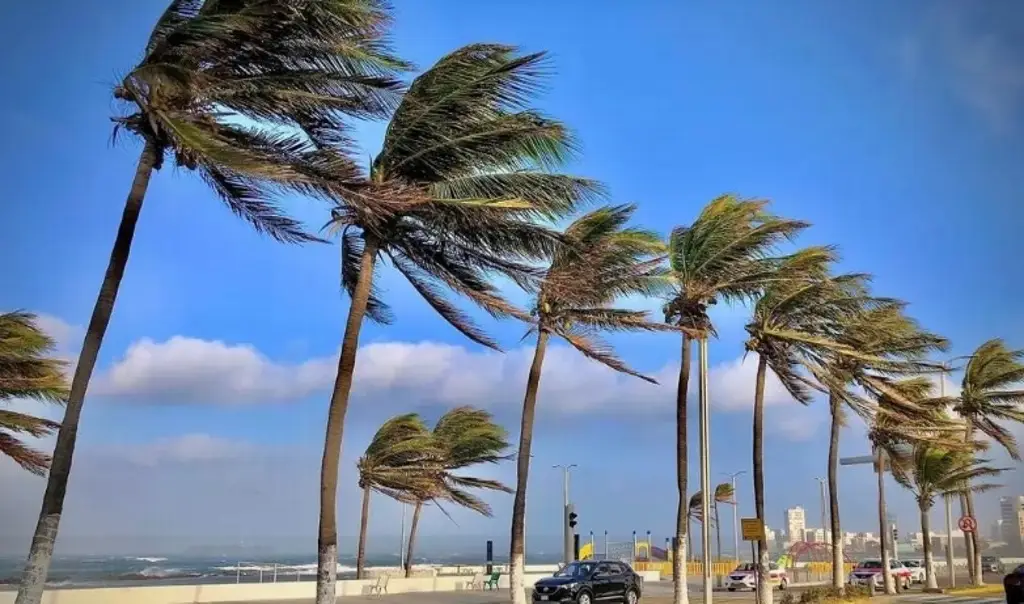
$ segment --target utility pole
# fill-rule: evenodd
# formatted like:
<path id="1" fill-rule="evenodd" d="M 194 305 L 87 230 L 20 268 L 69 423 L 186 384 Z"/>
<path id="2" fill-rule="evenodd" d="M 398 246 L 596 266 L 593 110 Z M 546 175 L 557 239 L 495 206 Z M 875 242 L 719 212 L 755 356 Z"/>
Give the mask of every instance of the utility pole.
<path id="1" fill-rule="evenodd" d="M 569 492 L 569 475 L 571 469 L 577 467 L 576 464 L 558 464 L 551 466 L 554 468 L 561 468 L 563 473 L 563 560 L 566 565 L 573 561 L 573 539 L 569 516 L 572 511 L 571 508 Z"/>
<path id="2" fill-rule="evenodd" d="M 819 484 L 820 496 L 821 524 L 823 529 L 823 533 L 827 535 L 830 534 L 830 526 L 828 523 L 828 516 L 827 511 L 828 507 L 826 491 L 826 479 L 821 477 L 816 478 Z"/>
<path id="3" fill-rule="evenodd" d="M 733 521 L 734 543 L 734 552 L 736 561 L 740 561 L 740 555 L 739 551 L 740 541 L 738 505 L 737 477 L 747 472 L 742 470 L 734 473 L 724 473 L 730 478 L 733 492 Z"/>
<path id="4" fill-rule="evenodd" d="M 400 558 L 401 568 L 405 569 L 405 548 L 406 544 L 405 537 L 405 529 L 406 507 L 406 503 L 401 503 L 402 514 L 401 519 L 400 551 Z"/>
<path id="5" fill-rule="evenodd" d="M 950 587 L 955 587 L 955 582 L 954 552 L 952 539 L 953 529 L 951 503 L 951 497 L 944 497 L 945 503 L 946 537 L 946 558 L 948 577 Z M 940 392 L 940 398 L 945 398 L 945 389 L 944 385 L 945 377 L 945 364 L 940 375 L 940 382 L 939 386 Z M 925 539 L 931 539 L 930 535 L 925 535 Z"/>
<path id="6" fill-rule="evenodd" d="M 703 590 L 702 597 L 703 604 L 712 604 L 712 573 L 710 540 L 711 508 L 710 503 L 712 495 L 710 480 L 710 459 L 708 381 L 708 346 L 707 337 L 698 340 L 699 381 L 699 442 L 701 501 L 701 545 L 703 554 L 702 575 Z"/>

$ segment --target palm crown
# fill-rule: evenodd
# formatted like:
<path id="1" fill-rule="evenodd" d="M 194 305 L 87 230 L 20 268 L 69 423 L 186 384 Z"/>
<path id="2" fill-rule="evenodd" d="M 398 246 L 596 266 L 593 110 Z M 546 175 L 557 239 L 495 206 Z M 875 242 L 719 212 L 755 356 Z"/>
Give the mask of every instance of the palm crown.
<path id="1" fill-rule="evenodd" d="M 537 277 L 534 261 L 551 256 L 559 236 L 533 221 L 538 217 L 555 218 L 603 194 L 600 183 L 551 171 L 573 155 L 576 144 L 565 126 L 527 107 L 546 74 L 544 54 L 518 55 L 512 46 L 476 43 L 450 53 L 412 83 L 390 122 L 381 151 L 366 178 L 344 179 L 337 192 L 339 200 L 331 221 L 343 240 L 342 280 L 351 296 L 361 275 L 360 257 L 384 255 L 438 314 L 473 341 L 495 349 L 499 345 L 479 329 L 470 318 L 443 295 L 444 287 L 469 299 L 494 316 L 524 316 L 504 300 L 488 277 L 499 272 L 524 285 Z M 367 316 L 382 323 L 391 320 L 387 305 L 373 291 L 368 302 Z"/>
<path id="2" fill-rule="evenodd" d="M 128 115 L 114 119 L 118 126 L 139 135 L 152 148 L 157 169 L 168 152 L 179 166 L 197 171 L 234 213 L 250 222 L 258 230 L 282 241 L 305 241 L 311 239 L 297 222 L 280 212 L 274 196 L 285 188 L 308 194 L 327 195 L 324 170 L 354 174 L 343 119 L 352 116 L 381 117 L 392 108 L 399 84 L 393 74 L 406 66 L 391 55 L 384 34 L 390 20 L 385 6 L 377 0 L 173 0 L 155 25 L 142 58 L 115 89 L 114 96 L 130 104 Z"/>
<path id="3" fill-rule="evenodd" d="M 779 277 L 776 270 L 777 259 L 772 256 L 778 244 L 793 237 L 809 225 L 805 222 L 777 217 L 766 212 L 767 202 L 759 200 L 743 200 L 727 194 L 709 203 L 691 226 L 675 228 L 670 235 L 668 255 L 674 290 L 664 307 L 665 321 L 685 329 L 691 337 L 699 338 L 715 333 L 707 309 L 719 301 L 751 301 L 766 284 Z"/>
<path id="4" fill-rule="evenodd" d="M 988 467 L 988 460 L 975 459 L 971 453 L 956 451 L 924 443 L 917 443 L 909 453 L 897 459 L 893 466 L 893 477 L 903 486 L 913 493 L 922 509 L 931 509 L 936 497 L 946 497 L 966 492 L 982 492 L 994 489 L 999 485 L 975 482 L 979 479 L 996 476 L 1006 469 Z"/>
<path id="5" fill-rule="evenodd" d="M 389 497 L 408 502 L 415 501 L 414 493 L 430 490 L 437 474 L 444 466 L 444 452 L 436 443 L 432 435 L 416 413 L 408 413 L 391 418 L 379 428 L 357 465 L 359 473 L 359 486 L 364 489 L 368 487 Z"/>
<path id="6" fill-rule="evenodd" d="M 62 403 L 67 395 L 67 383 L 64 375 L 65 363 L 49 356 L 54 346 L 53 340 L 36 326 L 36 317 L 30 313 L 12 312 L 0 314 L 0 403 L 19 398 L 31 399 L 54 403 Z M 59 427 L 56 422 L 9 410 L 0 409 L 0 453 L 9 457 L 28 471 L 40 475 L 44 474 L 49 463 L 49 456 L 27 446 L 17 435 L 25 435 L 36 438 L 47 435 Z"/>
<path id="7" fill-rule="evenodd" d="M 1024 351 L 1008 349 L 1001 339 L 993 339 L 982 344 L 970 358 L 965 368 L 960 395 L 954 401 L 953 410 L 967 421 L 972 428 L 976 428 L 1003 446 L 1015 460 L 1020 460 L 1020 455 L 1015 438 L 999 421 L 1024 422 L 1024 390 L 1014 389 L 1024 378 Z"/>
<path id="8" fill-rule="evenodd" d="M 597 334 L 601 331 L 662 330 L 666 326 L 651 321 L 647 312 L 613 307 L 615 300 L 635 294 L 655 295 L 664 290 L 666 284 L 663 263 L 664 245 L 655 233 L 639 228 L 626 226 L 636 208 L 632 204 L 599 208 L 582 216 L 567 227 L 564 241 L 557 246 L 551 263 L 541 279 L 532 308 L 533 329 L 559 336 L 587 357 L 618 371 L 653 381 L 629 368 Z"/>
<path id="9" fill-rule="evenodd" d="M 429 498 L 447 500 L 490 517 L 491 509 L 489 505 L 473 493 L 473 489 L 494 490 L 509 493 L 511 489 L 499 481 L 465 475 L 461 470 L 480 464 L 492 464 L 509 458 L 506 452 L 509 447 L 507 431 L 494 421 L 490 413 L 468 406 L 461 406 L 448 411 L 437 421 L 432 434 L 433 441 L 442 453 L 442 469 L 431 491 L 425 493 Z"/>

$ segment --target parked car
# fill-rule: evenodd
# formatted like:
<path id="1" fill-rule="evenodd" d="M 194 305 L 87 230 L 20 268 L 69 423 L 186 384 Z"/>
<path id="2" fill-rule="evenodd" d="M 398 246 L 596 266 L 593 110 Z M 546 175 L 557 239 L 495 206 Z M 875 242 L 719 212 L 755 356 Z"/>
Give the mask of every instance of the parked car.
<path id="1" fill-rule="evenodd" d="M 538 580 L 533 587 L 532 598 L 533 602 L 574 602 L 578 604 L 592 604 L 598 601 L 620 601 L 629 604 L 637 604 L 642 594 L 643 580 L 626 563 L 611 561 L 577 561 L 562 567 L 551 577 Z"/>
<path id="2" fill-rule="evenodd" d="M 1002 561 L 998 557 L 992 556 L 982 556 L 981 560 L 982 572 L 1005 573 L 1005 567 Z"/>
<path id="3" fill-rule="evenodd" d="M 725 578 L 724 585 L 728 591 L 735 591 L 738 589 L 749 589 L 754 590 L 756 586 L 755 581 L 757 565 L 753 563 L 742 563 Z M 789 580 L 785 570 L 780 568 L 776 563 L 769 563 L 769 575 L 768 579 L 771 586 L 784 590 L 788 587 Z"/>
<path id="4" fill-rule="evenodd" d="M 1006 600 L 1007 604 L 1024 604 L 1024 565 L 1020 565 L 1004 577 L 1003 582 Z"/>
<path id="5" fill-rule="evenodd" d="M 884 588 L 884 581 L 882 573 L 883 567 L 881 560 L 866 560 L 858 564 L 850 574 L 848 580 L 850 584 L 855 586 L 862 585 L 870 586 L 874 589 Z M 890 560 L 890 572 L 893 577 L 897 589 L 907 589 L 911 586 L 912 576 L 910 569 L 906 568 L 900 560 Z"/>
<path id="6" fill-rule="evenodd" d="M 902 560 L 903 564 L 911 573 L 911 582 L 922 584 L 926 582 L 926 570 L 923 561 L 917 560 Z"/>

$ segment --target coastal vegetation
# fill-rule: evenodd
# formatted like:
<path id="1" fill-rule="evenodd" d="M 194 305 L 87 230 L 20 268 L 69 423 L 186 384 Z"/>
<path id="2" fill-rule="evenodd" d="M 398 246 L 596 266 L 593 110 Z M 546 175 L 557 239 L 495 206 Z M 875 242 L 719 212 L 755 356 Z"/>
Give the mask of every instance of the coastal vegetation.
<path id="1" fill-rule="evenodd" d="M 653 383 L 654 379 L 623 361 L 603 335 L 661 331 L 680 345 L 674 403 L 677 510 L 672 554 L 675 575 L 684 579 L 690 521 L 718 523 L 718 504 L 736 505 L 732 484 L 719 485 L 709 494 L 689 493 L 691 376 L 706 396 L 708 342 L 717 335 L 710 308 L 733 304 L 747 313 L 745 351 L 756 356 L 757 370 L 752 398 L 752 486 L 757 516 L 766 518 L 763 433 L 766 382 L 770 371 L 798 404 L 827 404 L 831 416 L 828 473 L 835 598 L 844 598 L 838 468 L 839 429 L 852 415 L 865 421 L 879 476 L 879 531 L 887 533 L 883 474 L 888 469 L 917 498 L 926 535 L 927 513 L 937 497 L 961 498 L 966 515 L 974 515 L 973 494 L 990 486 L 978 481 L 1000 471 L 975 455 L 990 441 L 1020 459 L 1007 423 L 1024 422 L 1024 353 L 991 339 L 966 358 L 959 394 L 935 396 L 933 383 L 960 366 L 933 358 L 951 344 L 910 317 L 907 303 L 873 291 L 869 274 L 842 272 L 836 247 L 795 245 L 810 223 L 773 214 L 768 201 L 723 194 L 706 204 L 691 224 L 660 233 L 634 224 L 637 205 L 610 203 L 612 193 L 597 180 L 563 172 L 580 148 L 569 126 L 537 109 L 538 94 L 551 80 L 550 64 L 544 52 L 525 53 L 507 44 L 477 43 L 454 49 L 410 81 L 403 78 L 413 68 L 392 51 L 389 40 L 390 8 L 380 0 L 173 0 L 156 23 L 139 62 L 112 91 L 128 110 L 115 118 L 115 133 L 131 135 L 141 143 L 140 157 L 70 385 L 65 387 L 63 363 L 51 357 L 53 343 L 29 313 L 0 314 L 0 403 L 25 398 L 66 404 L 62 423 L 0 410 L 0 450 L 31 472 L 50 472 L 16 603 L 39 604 L 59 527 L 85 395 L 113 312 L 150 178 L 168 163 L 198 175 L 231 211 L 262 234 L 287 244 L 325 244 L 278 204 L 282 192 L 328 201 L 327 232 L 340 243 L 340 282 L 349 299 L 334 383 L 326 413 L 319 496 L 317 604 L 334 602 L 337 563 L 337 491 L 340 480 L 357 481 L 363 494 L 357 569 L 363 576 L 371 495 L 376 492 L 413 507 L 408 573 L 422 510 L 453 505 L 491 514 L 478 490 L 514 493 L 510 527 L 511 600 L 524 604 L 524 541 L 531 448 L 546 351 L 555 338 L 613 371 Z M 461 406 L 442 414 L 431 431 L 414 412 L 393 417 L 380 427 L 353 471 L 339 464 L 363 323 L 389 323 L 393 316 L 379 284 L 380 269 L 391 267 L 455 330 L 480 346 L 500 350 L 502 346 L 458 306 L 465 300 L 494 317 L 525 324 L 534 355 L 524 388 L 517 452 L 511 457 L 509 433 L 484 410 Z M 350 138 L 352 119 L 388 120 L 380 152 L 363 166 Z M 515 457 L 515 488 L 468 470 Z M 40 436 L 58 431 L 52 457 L 26 447 L 17 435 Z M 975 583 L 980 583 L 981 543 L 969 538 Z M 757 541 L 757 562 L 767 578 L 768 542 Z M 509 301 L 512 284 L 530 297 L 527 309 Z M 675 582 L 674 604 L 688 602 L 686 580 Z M 762 583 L 758 604 L 771 603 L 772 590 Z M 661 306 L 659 318 L 642 309 L 641 300 Z M 883 560 L 891 554 L 882 538 Z"/>

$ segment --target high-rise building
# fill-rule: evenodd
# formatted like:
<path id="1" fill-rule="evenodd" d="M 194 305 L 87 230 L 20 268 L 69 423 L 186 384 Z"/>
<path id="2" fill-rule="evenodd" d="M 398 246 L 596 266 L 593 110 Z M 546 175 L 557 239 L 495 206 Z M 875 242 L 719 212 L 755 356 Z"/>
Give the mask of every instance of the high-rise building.
<path id="1" fill-rule="evenodd" d="M 1013 497 L 1000 497 L 1000 516 L 1002 528 L 1002 536 L 1011 552 L 1018 552 L 1024 550 L 1024 516 L 1024 496 L 1017 496 Z"/>
<path id="2" fill-rule="evenodd" d="M 803 540 L 805 535 L 806 523 L 805 511 L 802 507 L 796 506 L 785 511 L 785 521 L 786 539 L 787 543 L 792 544 Z"/>

